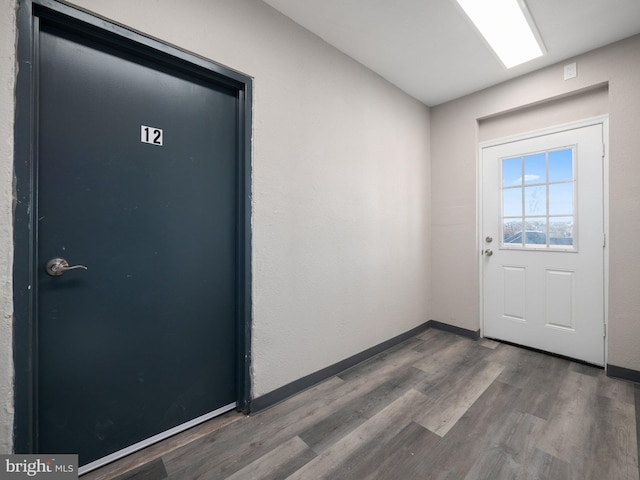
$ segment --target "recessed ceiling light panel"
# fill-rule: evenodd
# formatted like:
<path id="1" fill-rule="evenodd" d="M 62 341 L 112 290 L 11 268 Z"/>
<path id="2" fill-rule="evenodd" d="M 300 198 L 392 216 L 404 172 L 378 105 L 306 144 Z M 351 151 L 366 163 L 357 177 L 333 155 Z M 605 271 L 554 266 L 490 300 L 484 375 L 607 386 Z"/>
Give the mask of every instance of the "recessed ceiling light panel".
<path id="1" fill-rule="evenodd" d="M 510 68 L 542 56 L 544 52 L 542 44 L 536 31 L 534 24 L 523 0 L 457 0 L 458 3 L 502 62 L 506 68 Z"/>

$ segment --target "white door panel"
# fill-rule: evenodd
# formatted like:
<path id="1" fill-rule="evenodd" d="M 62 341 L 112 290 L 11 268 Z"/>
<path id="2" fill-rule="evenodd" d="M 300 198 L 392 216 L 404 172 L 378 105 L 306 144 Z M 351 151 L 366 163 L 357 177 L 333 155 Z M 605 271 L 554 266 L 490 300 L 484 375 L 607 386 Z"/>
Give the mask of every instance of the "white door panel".
<path id="1" fill-rule="evenodd" d="M 482 148 L 482 232 L 484 315 L 483 335 L 567 356 L 600 365 L 604 365 L 604 311 L 603 124 L 597 124 L 489 147 Z"/>

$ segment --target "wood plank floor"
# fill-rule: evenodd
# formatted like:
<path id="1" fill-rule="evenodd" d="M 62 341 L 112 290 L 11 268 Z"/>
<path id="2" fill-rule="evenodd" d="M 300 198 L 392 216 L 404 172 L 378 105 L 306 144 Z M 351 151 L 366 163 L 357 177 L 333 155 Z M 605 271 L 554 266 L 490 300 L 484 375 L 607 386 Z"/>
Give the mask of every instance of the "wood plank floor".
<path id="1" fill-rule="evenodd" d="M 233 412 L 81 477 L 85 480 L 106 479 L 130 480 L 195 479 L 306 479 L 406 479 L 471 480 L 480 479 L 639 480 L 637 410 L 640 406 L 640 386 L 607 378 L 603 370 L 489 340 L 474 341 L 432 328 L 357 366 L 271 408 L 247 417 Z"/>

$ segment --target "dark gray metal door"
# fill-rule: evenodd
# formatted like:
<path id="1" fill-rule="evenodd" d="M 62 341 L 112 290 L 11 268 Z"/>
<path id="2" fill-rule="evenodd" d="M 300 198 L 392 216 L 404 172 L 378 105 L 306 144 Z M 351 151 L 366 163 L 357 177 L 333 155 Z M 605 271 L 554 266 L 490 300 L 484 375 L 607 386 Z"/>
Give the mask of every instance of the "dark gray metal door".
<path id="1" fill-rule="evenodd" d="M 236 313 L 237 237 L 236 226 L 238 135 L 238 93 L 188 72 L 133 55 L 49 25 L 41 30 L 39 41 L 38 94 L 37 208 L 38 330 L 37 449 L 44 453 L 80 453 L 80 464 L 85 464 L 236 402 Z M 53 276 L 44 271 L 48 260 L 58 258 L 86 266 Z"/>

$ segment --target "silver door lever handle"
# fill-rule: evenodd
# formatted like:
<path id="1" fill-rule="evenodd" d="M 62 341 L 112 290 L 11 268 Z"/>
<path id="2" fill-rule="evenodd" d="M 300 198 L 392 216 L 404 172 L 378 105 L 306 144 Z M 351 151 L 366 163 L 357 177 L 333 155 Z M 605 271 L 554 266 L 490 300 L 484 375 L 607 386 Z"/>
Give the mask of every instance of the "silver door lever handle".
<path id="1" fill-rule="evenodd" d="M 62 275 L 68 271 L 76 269 L 81 269 L 88 270 L 88 267 L 82 265 L 78 265 L 70 266 L 66 260 L 62 258 L 52 258 L 47 262 L 46 267 L 46 271 L 49 275 L 54 276 L 58 276 Z"/>

